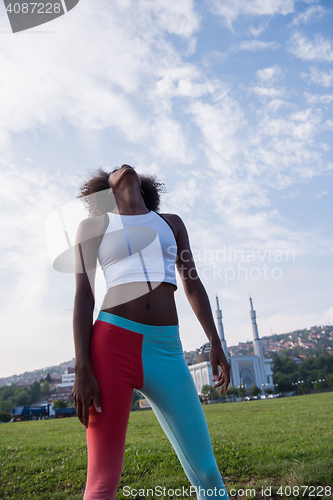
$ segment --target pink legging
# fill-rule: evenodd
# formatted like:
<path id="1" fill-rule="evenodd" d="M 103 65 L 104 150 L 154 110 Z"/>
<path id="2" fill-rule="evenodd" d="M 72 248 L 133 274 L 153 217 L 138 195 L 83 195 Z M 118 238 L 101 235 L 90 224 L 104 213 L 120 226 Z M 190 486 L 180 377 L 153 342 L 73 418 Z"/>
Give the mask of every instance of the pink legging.
<path id="1" fill-rule="evenodd" d="M 87 430 L 88 462 L 88 474 L 84 500 L 114 500 L 123 467 L 126 433 L 134 388 L 139 389 L 149 401 L 162 427 L 174 448 L 189 480 L 199 491 L 198 498 L 202 500 L 220 498 L 229 499 L 214 457 L 206 421 L 191 375 L 184 359 L 177 325 L 167 326 L 153 326 L 140 324 L 111 314 L 101 312 L 93 328 L 90 349 L 90 360 L 93 372 L 99 384 L 102 412 L 98 414 L 92 404 L 89 411 L 89 426 Z M 206 490 L 215 488 L 216 495 L 206 494 Z"/>

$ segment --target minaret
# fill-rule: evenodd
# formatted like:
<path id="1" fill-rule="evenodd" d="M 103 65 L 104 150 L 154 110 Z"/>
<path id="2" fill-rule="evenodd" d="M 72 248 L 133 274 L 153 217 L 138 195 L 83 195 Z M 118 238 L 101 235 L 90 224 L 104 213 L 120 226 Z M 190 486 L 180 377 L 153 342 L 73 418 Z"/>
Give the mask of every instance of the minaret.
<path id="1" fill-rule="evenodd" d="M 222 320 L 222 312 L 219 306 L 219 303 L 217 294 L 216 293 L 216 298 L 217 308 L 216 312 L 218 327 L 218 332 L 221 340 L 221 344 L 225 355 L 228 360 L 228 356 L 229 358 L 227 346 L 224 335 L 224 330 Z"/>
<path id="2" fill-rule="evenodd" d="M 260 370 L 261 382 L 262 386 L 267 384 L 265 372 L 264 356 L 261 341 L 259 338 L 258 329 L 256 321 L 256 314 L 253 307 L 252 299 L 250 295 L 250 304 L 251 308 L 250 315 L 252 321 L 252 325 L 254 341 L 254 353 L 258 358 Z"/>

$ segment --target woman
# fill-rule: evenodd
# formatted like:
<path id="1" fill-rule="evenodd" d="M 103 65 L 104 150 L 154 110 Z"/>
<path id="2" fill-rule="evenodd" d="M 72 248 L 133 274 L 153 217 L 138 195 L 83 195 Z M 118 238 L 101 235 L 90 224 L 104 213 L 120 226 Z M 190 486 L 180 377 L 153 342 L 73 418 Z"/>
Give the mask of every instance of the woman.
<path id="1" fill-rule="evenodd" d="M 76 244 L 76 291 L 74 309 L 75 379 L 72 393 L 78 417 L 87 430 L 88 462 L 88 474 L 84 500 L 111 500 L 115 498 L 122 470 L 127 426 L 134 387 L 141 391 L 150 403 L 162 427 L 174 448 L 190 481 L 195 488 L 199 499 L 228 497 L 214 457 L 205 417 L 191 376 L 183 356 L 178 329 L 178 318 L 173 294 L 177 288 L 174 269 L 176 264 L 188 299 L 211 344 L 210 358 L 214 379 L 221 392 L 226 392 L 230 379 L 230 370 L 217 333 L 207 295 L 196 271 L 185 226 L 176 214 L 157 214 L 162 184 L 151 177 L 139 176 L 131 166 L 123 165 L 109 175 L 100 170 L 98 175 L 83 186 L 80 198 L 88 196 L 89 213 L 98 214 L 82 221 L 78 229 Z M 108 289 L 98 317 L 93 326 L 94 295 L 94 282 L 97 258 L 102 265 Z M 108 193 L 102 204 L 94 198 L 94 192 L 101 195 Z"/>

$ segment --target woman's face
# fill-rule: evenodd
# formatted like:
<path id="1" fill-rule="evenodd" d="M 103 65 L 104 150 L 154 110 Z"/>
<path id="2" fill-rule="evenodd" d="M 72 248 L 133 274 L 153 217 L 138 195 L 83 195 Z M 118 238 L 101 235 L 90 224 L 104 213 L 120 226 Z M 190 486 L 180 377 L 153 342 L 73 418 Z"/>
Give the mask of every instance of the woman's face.
<path id="1" fill-rule="evenodd" d="M 129 165 L 125 164 L 123 164 L 119 169 L 119 167 L 115 169 L 110 173 L 108 181 L 109 183 L 110 188 L 114 188 L 118 185 L 120 181 L 122 181 L 127 178 L 129 178 L 127 179 L 133 178 L 134 175 L 137 179 L 139 184 L 139 187 L 141 187 L 141 180 L 138 174 L 136 173 L 134 168 Z"/>

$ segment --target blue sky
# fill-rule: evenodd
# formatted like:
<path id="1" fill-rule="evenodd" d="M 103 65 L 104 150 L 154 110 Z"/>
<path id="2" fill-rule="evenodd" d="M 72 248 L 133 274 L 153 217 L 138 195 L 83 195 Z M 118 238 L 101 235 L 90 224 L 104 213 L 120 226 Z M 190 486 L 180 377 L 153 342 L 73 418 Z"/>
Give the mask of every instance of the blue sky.
<path id="1" fill-rule="evenodd" d="M 135 166 L 140 173 L 152 173 L 165 182 L 168 192 L 163 198 L 161 211 L 179 214 L 187 226 L 198 269 L 215 312 L 215 293 L 220 297 L 227 343 L 233 345 L 252 338 L 248 296 L 252 295 L 261 336 L 332 322 L 332 195 L 333 11 L 331 2 L 306 0 L 185 0 L 99 1 L 98 8 L 86 0 L 82 0 L 67 14 L 47 24 L 13 35 L 4 8 L 0 3 L 0 105 L 1 231 L 2 237 L 0 299 L 1 317 L 0 377 L 55 364 L 74 357 L 72 335 L 74 275 L 59 274 L 52 269 L 44 230 L 47 217 L 57 208 L 75 199 L 80 184 L 98 166 L 109 170 L 126 162 Z M 178 278 L 177 302 L 184 350 L 196 349 L 207 340 L 187 301 Z M 98 279 L 96 313 L 105 289 L 100 275 Z"/>

